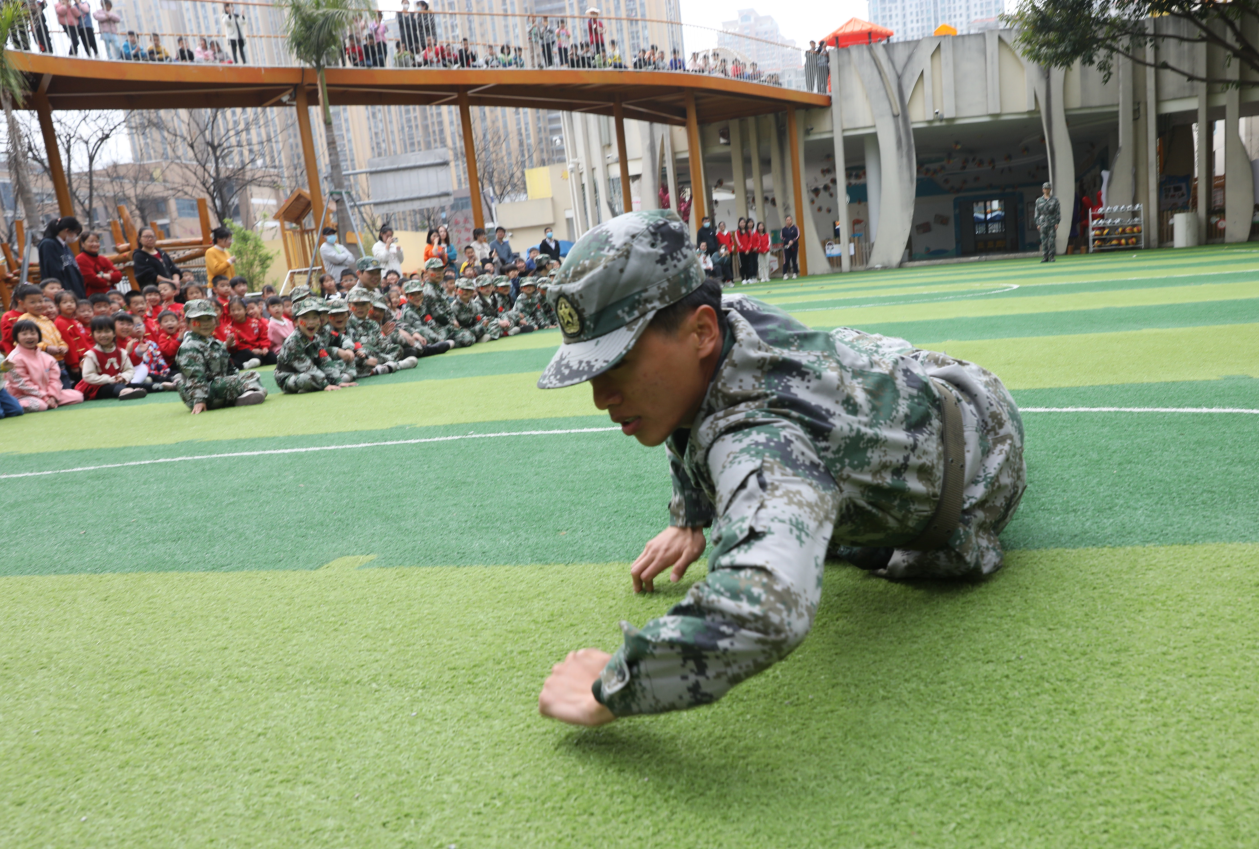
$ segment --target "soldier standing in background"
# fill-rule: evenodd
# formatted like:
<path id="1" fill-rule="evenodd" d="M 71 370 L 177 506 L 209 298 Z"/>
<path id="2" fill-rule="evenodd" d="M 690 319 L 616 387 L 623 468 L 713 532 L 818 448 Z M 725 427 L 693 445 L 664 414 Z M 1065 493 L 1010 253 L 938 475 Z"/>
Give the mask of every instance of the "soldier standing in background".
<path id="1" fill-rule="evenodd" d="M 591 382 L 594 404 L 645 446 L 667 445 L 673 486 L 669 528 L 650 541 L 630 569 L 635 590 L 653 590 L 652 579 L 668 570 L 675 582 L 707 548 L 703 528 L 711 526 L 707 574 L 667 613 L 639 629 L 623 622 L 624 643 L 612 656 L 591 647 L 573 653 L 554 667 L 538 699 L 541 713 L 573 724 L 599 725 L 623 716 L 685 709 L 715 702 L 733 686 L 785 658 L 808 634 L 820 600 L 823 563 L 829 553 L 886 578 L 977 578 L 1001 568 L 1003 552 L 997 536 L 1013 516 L 1024 490 L 1023 430 L 1017 407 L 998 377 L 974 364 L 915 348 L 906 341 L 845 328 L 817 332 L 769 305 L 739 295 L 722 298 L 720 282 L 706 278 L 681 219 L 669 211 L 627 213 L 590 230 L 573 248 L 550 292 L 564 341 L 537 383 L 541 389 Z"/>
<path id="2" fill-rule="evenodd" d="M 1056 229 L 1060 221 L 1060 205 L 1058 199 L 1052 196 L 1052 183 L 1046 182 L 1042 185 L 1043 195 L 1035 201 L 1035 222 L 1038 228 L 1042 257 L 1042 262 L 1054 262 L 1056 250 Z"/>

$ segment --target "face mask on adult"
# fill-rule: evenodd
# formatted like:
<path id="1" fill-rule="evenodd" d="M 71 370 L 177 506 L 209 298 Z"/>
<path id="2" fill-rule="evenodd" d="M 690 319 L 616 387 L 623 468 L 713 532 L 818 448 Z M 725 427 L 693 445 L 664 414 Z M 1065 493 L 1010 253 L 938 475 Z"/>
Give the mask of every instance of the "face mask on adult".
<path id="1" fill-rule="evenodd" d="M 546 240 L 550 240 L 554 237 L 552 231 L 546 231 L 545 236 Z"/>
<path id="2" fill-rule="evenodd" d="M 338 237 L 335 235 L 330 235 L 325 237 L 325 241 L 331 245 L 335 245 Z"/>

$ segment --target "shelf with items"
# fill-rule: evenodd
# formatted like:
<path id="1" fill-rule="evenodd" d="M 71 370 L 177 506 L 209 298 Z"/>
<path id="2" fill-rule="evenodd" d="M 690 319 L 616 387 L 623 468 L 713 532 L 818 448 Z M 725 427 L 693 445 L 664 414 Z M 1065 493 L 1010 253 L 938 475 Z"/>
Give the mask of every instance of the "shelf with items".
<path id="1" fill-rule="evenodd" d="M 1143 208 L 1142 204 L 1105 206 L 1091 211 L 1089 218 L 1089 252 L 1126 249 L 1141 249 L 1145 247 L 1145 232 Z"/>

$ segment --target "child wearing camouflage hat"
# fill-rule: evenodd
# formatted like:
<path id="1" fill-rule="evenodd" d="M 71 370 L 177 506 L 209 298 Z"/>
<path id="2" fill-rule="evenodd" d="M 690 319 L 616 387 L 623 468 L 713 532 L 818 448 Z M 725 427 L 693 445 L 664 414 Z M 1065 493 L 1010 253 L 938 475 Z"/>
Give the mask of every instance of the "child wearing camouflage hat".
<path id="1" fill-rule="evenodd" d="M 177 357 L 179 368 L 185 379 L 179 384 L 179 394 L 194 415 L 209 410 L 232 406 L 243 406 L 261 403 L 267 398 L 256 371 L 238 372 L 224 343 L 214 336 L 218 326 L 218 314 L 213 305 L 204 299 L 186 304 L 184 312 L 190 331 L 181 345 Z"/>
<path id="2" fill-rule="evenodd" d="M 295 311 L 297 330 L 286 338 L 279 351 L 274 375 L 277 385 L 286 394 L 319 391 L 329 391 L 357 385 L 353 380 L 353 376 L 343 368 L 340 360 L 335 358 L 323 347 L 319 334 L 321 321 L 319 304 L 311 297 L 299 303 Z"/>
<path id="3" fill-rule="evenodd" d="M 369 289 L 357 287 L 350 291 L 347 298 L 351 313 L 346 330 L 356 349 L 356 364 L 358 377 L 391 373 L 396 370 L 396 364 L 385 362 L 381 351 L 384 346 L 379 324 L 370 318 L 372 295 Z"/>

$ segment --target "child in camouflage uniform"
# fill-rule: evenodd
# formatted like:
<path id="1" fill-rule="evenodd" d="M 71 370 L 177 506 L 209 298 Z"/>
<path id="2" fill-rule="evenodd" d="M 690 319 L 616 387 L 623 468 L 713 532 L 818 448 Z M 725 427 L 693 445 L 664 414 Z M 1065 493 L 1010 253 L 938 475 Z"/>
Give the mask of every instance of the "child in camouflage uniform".
<path id="1" fill-rule="evenodd" d="M 262 386 L 256 371 L 237 372 L 226 346 L 214 336 L 218 323 L 217 312 L 207 300 L 189 302 L 183 310 L 190 330 L 180 347 L 177 362 L 184 379 L 179 385 L 179 395 L 194 415 L 209 409 L 262 403 L 266 397 L 266 391 Z"/>
<path id="2" fill-rule="evenodd" d="M 541 299 L 537 291 L 536 281 L 531 278 L 526 278 L 521 281 L 520 293 L 515 302 L 514 313 L 525 323 L 520 326 L 527 332 L 548 326 L 547 317 L 542 307 Z"/>
<path id="3" fill-rule="evenodd" d="M 352 374 L 347 372 L 339 358 L 331 356 L 325 348 L 319 333 L 320 319 L 320 305 L 312 298 L 306 298 L 295 308 L 296 331 L 288 336 L 278 352 L 274 377 L 279 388 L 287 394 L 335 390 L 345 386 L 356 386 Z"/>
<path id="4" fill-rule="evenodd" d="M 413 368 L 417 365 L 418 357 L 413 352 L 404 356 L 402 339 L 398 331 L 397 324 L 387 302 L 382 294 L 376 293 L 370 306 L 369 317 L 381 327 L 380 334 L 381 342 L 379 354 L 386 363 L 395 364 L 397 371 Z"/>
<path id="5" fill-rule="evenodd" d="M 502 335 L 503 330 L 496 321 L 492 323 L 483 313 L 483 305 L 476 295 L 476 281 L 464 278 L 459 281 L 457 292 L 457 299 L 453 306 L 452 313 L 461 328 L 460 332 L 468 334 L 473 340 L 472 344 L 495 340 Z"/>
<path id="6" fill-rule="evenodd" d="M 350 314 L 349 306 L 345 299 L 338 296 L 328 301 L 329 314 L 327 324 L 319 331 L 319 338 L 324 349 L 338 362 L 341 369 L 353 379 L 356 373 L 355 362 L 357 348 L 347 329 L 347 325 Z"/>
<path id="7" fill-rule="evenodd" d="M 404 343 L 420 356 L 426 356 L 446 352 L 455 347 L 455 343 L 432 322 L 429 314 L 425 312 L 425 284 L 418 280 L 409 280 L 402 288 L 407 301 L 398 320 L 398 327 Z"/>
<path id="8" fill-rule="evenodd" d="M 391 373 L 396 370 L 394 366 L 385 362 L 379 353 L 384 344 L 380 332 L 380 326 L 369 317 L 372 298 L 370 290 L 356 287 L 348 293 L 349 306 L 352 314 L 346 325 L 346 331 L 355 346 L 357 377 Z"/>
<path id="9" fill-rule="evenodd" d="M 533 328 L 525 323 L 514 310 L 511 295 L 511 279 L 501 275 L 494 279 L 493 310 L 501 321 L 505 321 L 507 327 L 506 334 L 510 336 L 518 335 L 522 332 L 531 332 Z"/>
<path id="10" fill-rule="evenodd" d="M 473 338 L 467 333 L 460 334 L 460 329 L 453 316 L 451 304 L 445 293 L 442 282 L 443 266 L 439 259 L 434 258 L 427 261 L 425 265 L 425 274 L 426 278 L 423 290 L 423 305 L 422 309 L 426 323 L 441 341 L 450 340 L 454 342 L 455 347 L 464 347 L 473 344 Z"/>
<path id="11" fill-rule="evenodd" d="M 550 285 L 550 278 L 541 276 L 538 280 L 538 291 L 541 304 L 541 309 L 546 322 L 545 326 L 549 328 L 558 326 L 558 318 L 554 309 L 550 303 L 547 295 Z"/>

